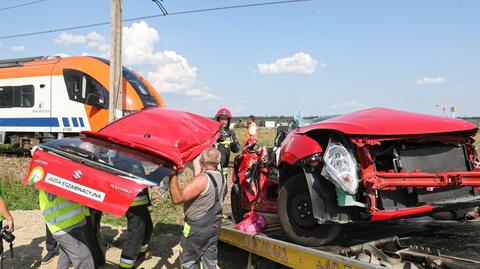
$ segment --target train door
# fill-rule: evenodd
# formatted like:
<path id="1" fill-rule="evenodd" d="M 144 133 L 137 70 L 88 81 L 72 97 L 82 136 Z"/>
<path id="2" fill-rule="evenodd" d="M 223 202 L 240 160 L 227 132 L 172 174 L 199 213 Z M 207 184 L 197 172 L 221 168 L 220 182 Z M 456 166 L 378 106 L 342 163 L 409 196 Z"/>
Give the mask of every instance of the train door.
<path id="1" fill-rule="evenodd" d="M 109 103 L 108 93 L 104 86 L 99 83 L 95 78 L 79 70 L 71 69 L 63 69 L 63 76 L 58 76 L 54 84 L 57 85 L 53 90 L 55 95 L 58 99 L 52 108 L 53 114 L 62 118 L 62 125 L 58 132 L 62 132 L 66 134 L 71 133 L 77 133 L 83 130 L 92 130 L 96 131 L 108 122 L 108 101 Z"/>

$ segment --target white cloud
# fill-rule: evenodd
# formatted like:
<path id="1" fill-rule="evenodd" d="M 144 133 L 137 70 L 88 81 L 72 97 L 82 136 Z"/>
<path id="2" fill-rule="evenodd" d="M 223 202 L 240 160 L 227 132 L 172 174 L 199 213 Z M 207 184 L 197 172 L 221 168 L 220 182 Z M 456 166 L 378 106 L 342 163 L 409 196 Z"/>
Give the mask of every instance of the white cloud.
<path id="1" fill-rule="evenodd" d="M 261 63 L 257 64 L 257 69 L 260 74 L 312 74 L 315 70 L 318 63 L 313 57 L 306 53 L 302 52 L 298 52 L 289 57 L 281 58 L 272 63 Z M 323 68 L 327 67 L 324 62 L 319 65 Z"/>
<path id="2" fill-rule="evenodd" d="M 107 54 L 109 50 L 109 46 L 110 45 L 106 44 L 105 38 L 100 34 L 94 31 L 92 31 L 86 35 L 86 39 L 87 45 L 89 48 L 97 49 L 98 50 L 103 54 Z"/>
<path id="3" fill-rule="evenodd" d="M 337 99 L 331 104 L 327 106 L 328 109 L 339 110 L 349 110 L 362 109 L 367 107 L 366 105 L 359 101 L 355 99 Z"/>
<path id="4" fill-rule="evenodd" d="M 447 78 L 439 76 L 437 77 L 426 77 L 420 78 L 416 80 L 416 84 L 421 85 L 428 85 L 443 84 L 447 82 Z"/>
<path id="5" fill-rule="evenodd" d="M 146 22 L 143 21 L 132 25 L 123 27 L 122 35 L 122 61 L 124 65 L 134 67 L 134 69 L 145 75 L 146 79 L 160 92 L 176 93 L 203 100 L 216 100 L 220 98 L 212 94 L 209 88 L 200 84 L 197 80 L 198 75 L 196 67 L 190 65 L 185 57 L 178 53 L 171 50 L 157 51 L 155 45 L 161 40 L 157 30 L 149 26 Z M 54 40 L 57 43 L 66 45 L 74 43 L 65 41 L 61 43 L 56 40 L 67 40 L 78 39 L 79 42 L 83 37 L 84 43 L 75 43 L 79 45 L 84 44 L 87 48 L 95 50 L 93 54 L 85 52 L 84 55 L 94 55 L 98 53 L 99 56 L 109 58 L 109 45 L 104 37 L 100 34 L 96 32 L 91 32 L 84 36 L 75 36 L 75 38 L 65 38 L 73 36 L 63 32 L 59 37 Z"/>
<path id="6" fill-rule="evenodd" d="M 14 52 L 21 52 L 25 51 L 25 47 L 21 45 L 17 45 L 19 46 L 14 46 L 10 47 L 10 50 Z"/>
<path id="7" fill-rule="evenodd" d="M 65 45 L 67 46 L 72 44 L 73 45 L 84 44 L 86 41 L 86 37 L 82 35 L 77 35 L 71 34 L 64 32 L 62 32 L 58 37 L 54 39 L 54 42 L 58 44 Z"/>

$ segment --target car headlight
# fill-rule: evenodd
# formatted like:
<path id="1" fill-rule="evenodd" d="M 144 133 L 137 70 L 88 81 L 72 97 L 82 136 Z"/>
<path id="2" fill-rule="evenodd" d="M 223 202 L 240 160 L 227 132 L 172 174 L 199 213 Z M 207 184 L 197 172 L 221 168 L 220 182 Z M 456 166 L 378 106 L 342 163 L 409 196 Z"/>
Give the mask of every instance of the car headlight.
<path id="1" fill-rule="evenodd" d="M 329 141 L 327 148 L 323 156 L 324 164 L 321 174 L 332 182 L 340 189 L 350 194 L 354 194 L 357 192 L 358 186 L 357 163 L 352 151 L 346 144 L 346 142 L 343 143 L 338 139 L 332 136 Z"/>

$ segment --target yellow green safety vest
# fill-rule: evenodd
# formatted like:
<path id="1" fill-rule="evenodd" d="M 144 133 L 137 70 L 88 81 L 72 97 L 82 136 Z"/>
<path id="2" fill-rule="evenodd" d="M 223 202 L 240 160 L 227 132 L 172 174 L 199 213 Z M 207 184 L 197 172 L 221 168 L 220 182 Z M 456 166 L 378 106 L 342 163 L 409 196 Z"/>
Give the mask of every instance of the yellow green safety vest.
<path id="1" fill-rule="evenodd" d="M 70 227 L 83 221 L 89 214 L 88 208 L 82 205 L 57 196 L 51 201 L 50 201 L 46 192 L 41 190 L 39 193 L 39 199 L 40 209 L 44 217 L 51 234 Z"/>
<path id="2" fill-rule="evenodd" d="M 139 192 L 139 193 L 135 198 L 131 205 L 130 206 L 132 207 L 137 206 L 150 204 L 150 202 L 148 188 L 147 188 Z"/>

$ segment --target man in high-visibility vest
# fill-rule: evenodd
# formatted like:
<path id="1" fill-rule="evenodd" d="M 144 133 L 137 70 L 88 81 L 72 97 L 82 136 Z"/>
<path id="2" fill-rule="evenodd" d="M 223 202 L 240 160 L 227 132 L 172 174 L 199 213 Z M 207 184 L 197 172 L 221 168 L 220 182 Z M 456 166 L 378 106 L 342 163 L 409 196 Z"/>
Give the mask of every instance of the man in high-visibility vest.
<path id="1" fill-rule="evenodd" d="M 95 268 L 94 262 L 88 244 L 86 234 L 86 230 L 89 226 L 87 224 L 86 218 L 89 214 L 88 208 L 80 204 L 78 204 L 64 198 L 39 190 L 39 200 L 40 208 L 47 224 L 48 228 L 59 245 L 59 257 L 57 267 L 60 269 L 69 268 L 72 264 L 75 269 L 88 269 Z"/>
<path id="2" fill-rule="evenodd" d="M 126 213 L 127 225 L 126 239 L 123 245 L 122 251 L 120 259 L 119 268 L 135 268 L 135 264 L 137 260 L 145 259 L 149 259 L 150 255 L 147 251 L 153 228 L 153 224 L 150 213 L 148 208 L 151 204 L 148 189 L 148 187 L 139 193 L 134 200 Z M 136 175 L 145 176 L 145 172 L 141 163 L 126 156 L 117 156 L 111 159 L 115 166 Z"/>

